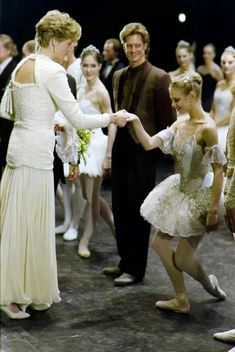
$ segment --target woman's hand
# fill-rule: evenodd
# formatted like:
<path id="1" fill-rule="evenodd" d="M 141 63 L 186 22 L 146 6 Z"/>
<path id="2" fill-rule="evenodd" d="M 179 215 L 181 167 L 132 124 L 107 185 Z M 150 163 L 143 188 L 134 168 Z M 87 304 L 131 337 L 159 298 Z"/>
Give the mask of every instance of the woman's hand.
<path id="1" fill-rule="evenodd" d="M 125 111 L 127 110 L 119 110 L 118 112 L 111 114 L 110 115 L 110 122 L 115 124 L 119 127 L 125 127 L 125 126 L 127 122 L 128 114 L 129 113 Z"/>
<path id="2" fill-rule="evenodd" d="M 72 181 L 76 179 L 78 177 L 79 173 L 79 167 L 78 165 L 74 165 L 70 164 L 69 167 L 69 173 L 68 180 Z"/>

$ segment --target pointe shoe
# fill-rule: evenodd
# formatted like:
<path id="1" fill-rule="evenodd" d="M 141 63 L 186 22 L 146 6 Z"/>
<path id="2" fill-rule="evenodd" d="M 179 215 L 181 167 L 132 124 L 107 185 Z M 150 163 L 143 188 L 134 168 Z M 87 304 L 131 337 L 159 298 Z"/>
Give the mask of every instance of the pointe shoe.
<path id="1" fill-rule="evenodd" d="M 83 258 L 89 258 L 91 256 L 91 252 L 88 249 L 86 245 L 80 244 L 79 243 L 78 251 L 78 255 L 82 257 Z"/>
<path id="2" fill-rule="evenodd" d="M 32 303 L 31 305 L 30 303 L 30 308 L 34 310 L 41 311 L 43 311 L 49 309 L 51 306 L 52 305 L 47 303 L 43 304 L 36 304 Z"/>
<path id="3" fill-rule="evenodd" d="M 1 306 L 0 308 L 9 318 L 14 319 L 25 319 L 30 317 L 30 314 L 25 312 L 21 310 L 20 310 L 17 312 L 12 312 L 8 306 Z"/>
<path id="4" fill-rule="evenodd" d="M 189 313 L 190 309 L 190 307 L 188 299 L 186 295 L 183 295 L 170 300 L 164 301 L 157 301 L 156 303 L 156 307 L 162 309 L 167 310 L 171 310 L 178 313 Z"/>
<path id="5" fill-rule="evenodd" d="M 218 332 L 213 335 L 214 338 L 225 342 L 229 342 L 234 343 L 235 341 L 235 329 L 231 329 L 233 330 L 229 330 L 222 332 Z"/>
<path id="6" fill-rule="evenodd" d="M 77 239 L 78 235 L 78 231 L 74 228 L 71 228 L 69 229 L 64 233 L 63 238 L 65 241 L 72 241 Z"/>
<path id="7" fill-rule="evenodd" d="M 214 293 L 213 295 L 218 298 L 222 300 L 225 300 L 227 297 L 226 293 L 221 289 L 219 285 L 218 280 L 215 275 L 209 275 L 209 279 L 214 289 Z"/>

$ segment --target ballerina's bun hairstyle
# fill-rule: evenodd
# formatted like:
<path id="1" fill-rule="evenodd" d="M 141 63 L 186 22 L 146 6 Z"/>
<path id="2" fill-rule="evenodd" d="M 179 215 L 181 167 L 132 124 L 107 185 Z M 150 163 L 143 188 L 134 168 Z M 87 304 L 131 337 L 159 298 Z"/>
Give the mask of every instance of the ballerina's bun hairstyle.
<path id="1" fill-rule="evenodd" d="M 81 36 L 81 26 L 72 18 L 66 13 L 61 12 L 57 10 L 51 10 L 53 11 L 48 11 L 46 15 L 40 19 L 36 26 L 36 36 L 37 44 L 45 49 L 49 44 L 50 40 L 54 38 L 55 40 L 61 41 L 69 39 L 73 41 L 79 40 Z"/>
<path id="2" fill-rule="evenodd" d="M 201 95 L 202 84 L 202 80 L 201 76 L 197 72 L 191 73 L 190 73 L 186 71 L 184 73 L 177 76 L 170 76 L 171 80 L 170 86 L 170 90 L 172 88 L 181 89 L 185 95 L 189 94 L 193 90 L 199 98 Z"/>
<path id="3" fill-rule="evenodd" d="M 229 47 L 225 48 L 223 53 L 228 53 L 232 54 L 233 57 L 235 57 L 235 49 L 231 46 L 227 46 Z"/>
<path id="4" fill-rule="evenodd" d="M 88 46 L 82 50 L 80 57 L 82 62 L 86 56 L 92 55 L 99 64 L 102 64 L 103 61 L 102 56 L 100 53 L 99 49 L 98 49 L 94 46 L 92 45 L 90 45 Z"/>

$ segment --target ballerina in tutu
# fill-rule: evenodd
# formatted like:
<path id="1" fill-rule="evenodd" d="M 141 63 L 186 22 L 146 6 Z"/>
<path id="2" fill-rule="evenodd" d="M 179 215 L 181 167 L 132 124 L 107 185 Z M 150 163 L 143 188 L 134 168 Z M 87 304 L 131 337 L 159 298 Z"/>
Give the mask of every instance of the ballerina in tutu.
<path id="1" fill-rule="evenodd" d="M 147 151 L 159 147 L 165 153 L 174 155 L 177 161 L 179 173 L 172 175 L 156 186 L 149 194 L 143 203 L 140 210 L 143 217 L 157 229 L 152 242 L 153 247 L 160 257 L 173 285 L 175 292 L 175 297 L 171 300 L 155 302 L 158 308 L 166 309 L 181 313 L 188 313 L 190 309 L 189 301 L 182 272 L 185 272 L 202 284 L 206 291 L 220 299 L 226 299 L 226 293 L 220 288 L 216 276 L 207 274 L 201 264 L 194 257 L 194 253 L 205 233 L 217 229 L 219 221 L 223 219 L 223 205 L 221 197 L 223 186 L 223 165 L 227 162 L 223 152 L 218 143 L 218 137 L 215 123 L 208 114 L 204 112 L 201 103 L 201 91 L 202 81 L 199 73 L 186 73 L 172 78 L 169 90 L 173 105 L 179 113 L 189 113 L 189 118 L 183 121 L 178 120 L 170 127 L 153 136 L 149 135 L 143 128 L 137 115 L 129 114 L 128 122 L 132 121 L 138 140 Z M 177 236 L 179 241 L 175 251 L 171 244 L 171 240 Z"/>

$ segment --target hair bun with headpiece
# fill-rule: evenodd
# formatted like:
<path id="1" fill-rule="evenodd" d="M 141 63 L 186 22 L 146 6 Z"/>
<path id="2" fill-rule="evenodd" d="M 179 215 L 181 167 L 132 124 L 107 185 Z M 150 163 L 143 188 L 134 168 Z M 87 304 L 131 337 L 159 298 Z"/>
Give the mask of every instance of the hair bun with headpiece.
<path id="1" fill-rule="evenodd" d="M 100 52 L 98 48 L 97 49 L 94 45 L 90 45 L 88 46 L 82 50 L 82 54 L 88 52 L 89 51 L 93 51 L 97 53 L 98 54 L 100 54 Z"/>

